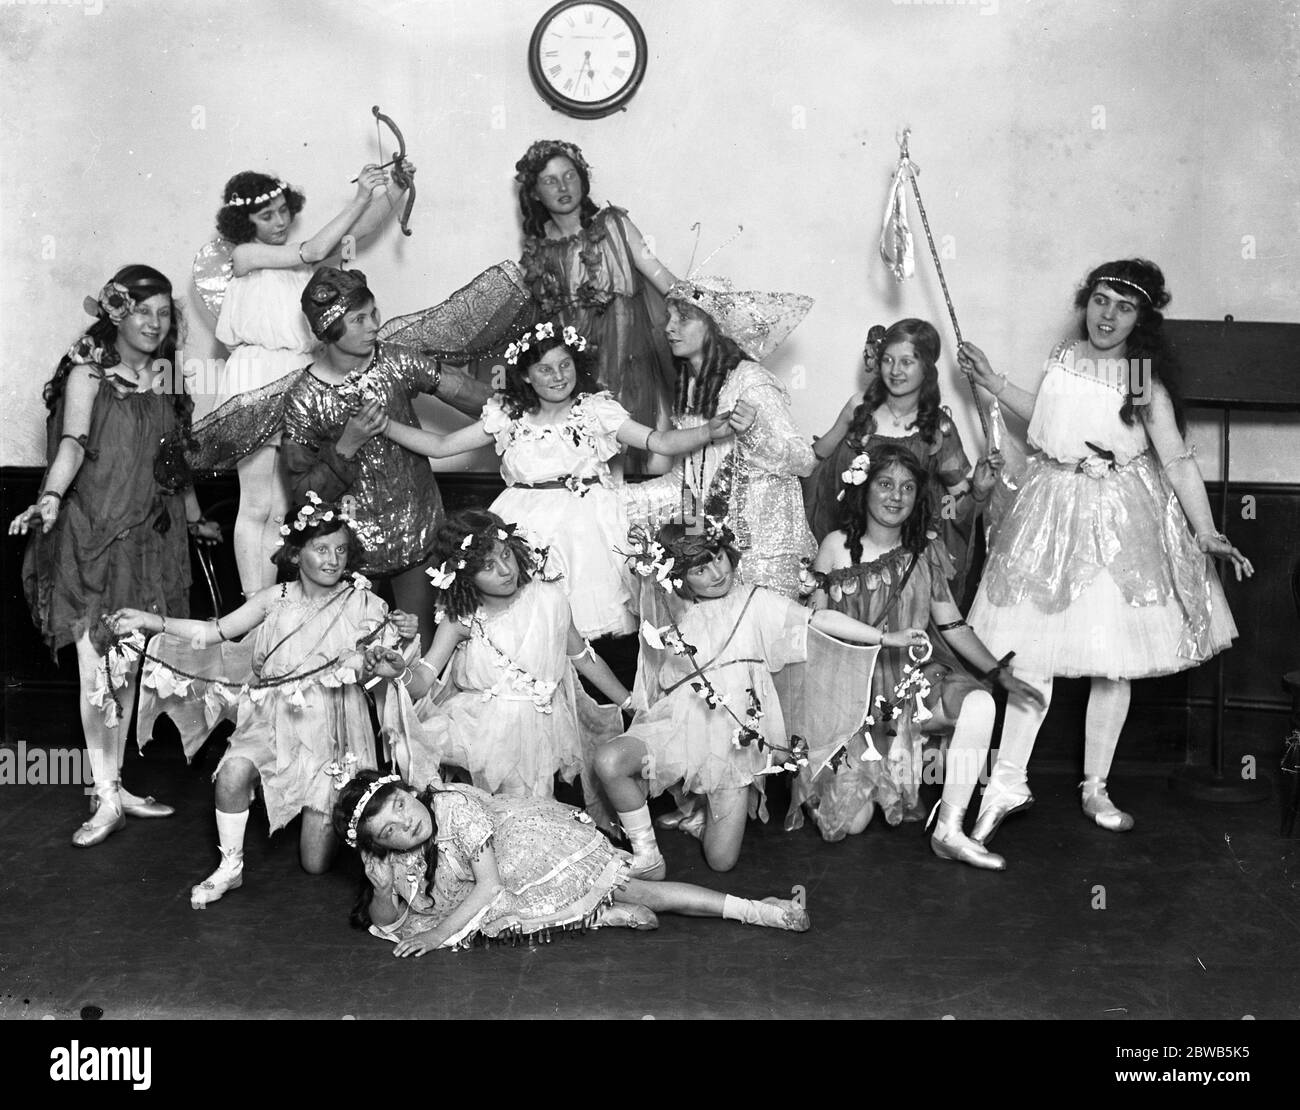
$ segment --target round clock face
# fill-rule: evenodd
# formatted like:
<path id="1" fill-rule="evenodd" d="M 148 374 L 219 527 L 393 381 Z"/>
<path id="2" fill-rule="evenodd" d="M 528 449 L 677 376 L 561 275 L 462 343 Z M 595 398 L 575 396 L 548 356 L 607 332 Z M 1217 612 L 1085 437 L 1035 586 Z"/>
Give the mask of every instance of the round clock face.
<path id="1" fill-rule="evenodd" d="M 530 49 L 530 69 L 540 92 L 555 107 L 572 115 L 592 117 L 615 111 L 633 95 L 644 74 L 646 59 L 645 38 L 635 18 L 622 5 L 594 0 L 568 0 L 547 11 L 534 32 Z"/>

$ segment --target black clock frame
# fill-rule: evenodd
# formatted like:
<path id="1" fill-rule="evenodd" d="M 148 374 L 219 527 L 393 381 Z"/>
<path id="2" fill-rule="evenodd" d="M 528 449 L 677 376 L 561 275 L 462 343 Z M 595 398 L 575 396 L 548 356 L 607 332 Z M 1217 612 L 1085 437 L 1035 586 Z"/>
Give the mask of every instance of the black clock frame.
<path id="1" fill-rule="evenodd" d="M 597 119 L 625 109 L 628 101 L 635 95 L 644 79 L 647 59 L 647 47 L 644 33 L 638 20 L 627 8 L 613 0 L 560 0 L 540 18 L 531 36 L 528 48 L 528 66 L 531 79 L 540 96 L 555 110 L 580 119 Z M 565 10 L 589 3 L 596 3 L 613 11 L 625 21 L 634 39 L 636 50 L 636 60 L 629 78 L 624 88 L 612 96 L 596 102 L 582 102 L 567 97 L 553 88 L 545 78 L 539 56 L 542 36 L 555 18 Z"/>

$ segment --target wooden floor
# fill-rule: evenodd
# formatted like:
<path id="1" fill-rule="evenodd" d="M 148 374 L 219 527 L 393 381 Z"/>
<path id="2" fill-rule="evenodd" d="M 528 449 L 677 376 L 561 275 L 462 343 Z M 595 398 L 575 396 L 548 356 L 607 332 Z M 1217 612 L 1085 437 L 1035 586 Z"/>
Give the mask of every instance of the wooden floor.
<path id="1" fill-rule="evenodd" d="M 189 889 L 217 863 L 209 777 L 219 752 L 213 743 L 187 768 L 175 744 L 163 744 L 127 761 L 126 781 L 179 807 L 171 820 L 136 820 L 95 850 L 74 850 L 68 837 L 86 812 L 86 798 L 76 786 L 0 786 L 0 1017 L 75 1017 L 91 1006 L 112 1017 L 737 1017 L 1006 1018 L 1010 1019 L 1295 1018 L 1300 1010 L 1300 839 L 1278 837 L 1278 805 L 1212 806 L 1182 800 L 1159 778 L 1120 778 L 1111 783 L 1117 801 L 1137 815 L 1137 829 L 1123 836 L 1100 831 L 1078 811 L 1073 777 L 1038 775 L 1034 811 L 1007 821 L 994 844 L 1011 866 L 995 875 L 934 858 L 918 826 L 873 826 L 861 837 L 828 846 L 810 828 L 791 834 L 752 823 L 738 868 L 722 877 L 704 866 L 697 842 L 677 832 L 659 834 L 673 877 L 757 897 L 805 886 L 814 930 L 798 936 L 720 921 L 664 917 L 657 933 L 607 931 L 561 937 L 550 945 L 431 954 L 418 961 L 395 961 L 388 946 L 348 927 L 347 915 L 361 875 L 354 855 L 344 852 L 329 875 L 310 877 L 297 864 L 296 826 L 268 841 L 264 816 L 250 822 L 245 886 L 202 912 L 189 908 Z"/>

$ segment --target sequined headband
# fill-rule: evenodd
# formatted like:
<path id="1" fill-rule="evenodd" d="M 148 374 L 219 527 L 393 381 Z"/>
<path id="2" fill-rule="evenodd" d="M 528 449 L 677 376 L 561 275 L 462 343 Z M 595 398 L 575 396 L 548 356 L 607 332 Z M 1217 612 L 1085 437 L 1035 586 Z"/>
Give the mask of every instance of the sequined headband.
<path id="1" fill-rule="evenodd" d="M 1150 294 L 1140 285 L 1132 281 L 1114 276 L 1102 275 L 1095 279 L 1093 287 L 1102 284 L 1107 284 L 1113 286 L 1120 285 L 1129 287 L 1137 291 L 1149 304 L 1153 303 Z"/>
<path id="2" fill-rule="evenodd" d="M 365 791 L 355 807 L 349 821 L 346 836 L 349 846 L 356 847 L 357 841 L 357 829 L 365 808 L 375 794 L 384 786 L 390 783 L 401 781 L 401 777 L 397 775 L 389 775 L 380 778 L 373 782 Z"/>
<path id="3" fill-rule="evenodd" d="M 241 197 L 237 195 L 232 197 L 225 202 L 228 206 L 237 207 L 250 206 L 257 207 L 262 205 L 282 194 L 288 185 L 282 180 L 277 180 L 275 188 L 258 196 L 250 198 Z"/>

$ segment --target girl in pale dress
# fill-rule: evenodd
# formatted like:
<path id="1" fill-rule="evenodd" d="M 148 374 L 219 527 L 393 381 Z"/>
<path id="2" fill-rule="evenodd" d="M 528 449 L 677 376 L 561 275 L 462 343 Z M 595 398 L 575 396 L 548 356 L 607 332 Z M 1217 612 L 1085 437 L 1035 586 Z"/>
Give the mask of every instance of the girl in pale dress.
<path id="1" fill-rule="evenodd" d="M 597 750 L 596 774 L 633 848 L 632 875 L 660 879 L 667 869 L 654 835 L 646 799 L 680 785 L 681 792 L 708 798 L 702 833 L 705 859 L 713 870 L 730 871 L 739 856 L 748 815 L 766 816 L 763 785 L 773 765 L 770 752 L 792 750 L 772 674 L 808 658 L 808 627 L 856 644 L 906 646 L 926 642 L 922 628 L 905 629 L 886 637 L 875 628 L 832 610 L 813 612 L 772 591 L 740 581 L 741 556 L 729 527 L 711 522 L 702 532 L 691 532 L 681 523 L 665 524 L 640 562 L 654 577 L 672 585 L 674 616 L 662 643 L 651 643 L 644 625 L 639 696 L 643 703 L 626 733 Z"/>
<path id="2" fill-rule="evenodd" d="M 735 436 L 703 446 L 675 463 L 666 475 L 627 488 L 629 522 L 651 532 L 672 519 L 726 518 L 735 532 L 737 550 L 745 556 L 736 569 L 740 585 L 757 584 L 792 598 L 798 593 L 801 564 L 815 555 L 816 545 L 806 523 L 799 479 L 810 474 L 816 462 L 811 449 L 790 418 L 788 393 L 777 377 L 761 365 L 803 318 L 813 302 L 805 296 L 734 290 L 724 278 L 701 278 L 678 282 L 669 289 L 667 334 L 678 369 L 672 423 L 676 428 L 694 428 L 726 412 Z"/>
<path id="3" fill-rule="evenodd" d="M 1135 820 L 1109 800 L 1106 783 L 1129 705 L 1132 679 L 1184 671 L 1228 647 L 1237 630 L 1209 557 L 1227 559 L 1239 580 L 1254 573 L 1250 562 L 1216 529 L 1202 478 L 1183 438 L 1181 415 L 1173 388 L 1178 365 L 1163 333 L 1162 309 L 1170 300 L 1160 268 L 1143 259 L 1109 261 L 1090 273 L 1074 299 L 1081 316 L 1078 335 L 1058 344 L 1034 389 L 1025 389 L 994 372 L 981 349 L 964 343 L 959 357 L 964 367 L 1005 406 L 1029 422 L 1028 441 L 1034 453 L 1006 518 L 998 525 L 969 621 L 994 655 L 1015 648 L 1020 676 L 1041 690 L 1045 705 L 1009 703 L 997 762 L 985 794 L 973 837 L 987 843 L 1004 817 L 1032 805 L 1026 771 L 1056 675 L 1091 678 L 1084 748 L 1083 812 L 1105 830 L 1127 831 Z"/>
<path id="4" fill-rule="evenodd" d="M 920 819 L 918 791 L 925 763 L 920 750 L 926 736 L 950 734 L 945 760 L 943 796 L 930 817 L 935 823 L 930 845 L 937 856 L 989 870 L 1004 870 L 1005 860 L 964 835 L 963 818 L 986 759 L 995 720 L 995 702 L 983 683 L 996 681 L 1014 697 L 1042 707 L 1040 692 L 1011 675 L 1008 664 L 997 662 L 966 624 L 948 589 L 951 564 L 941 539 L 933 532 L 928 471 L 905 446 L 886 442 L 851 460 L 843 487 L 840 528 L 825 537 L 813 566 L 818 586 L 810 602 L 814 609 L 835 609 L 885 632 L 873 677 L 871 740 L 864 729 L 850 737 L 842 766 L 824 767 L 830 752 L 810 753 L 810 767 L 801 774 L 792 796 L 790 829 L 802 823 L 797 807 L 803 803 L 827 841 L 862 832 L 879 806 L 889 824 Z M 920 652 L 903 650 L 895 628 L 927 627 L 928 640 Z M 907 666 L 918 667 L 926 682 L 897 692 Z M 982 678 L 977 681 L 953 654 L 958 653 Z"/>
<path id="5" fill-rule="evenodd" d="M 395 648 L 412 640 L 418 627 L 415 618 L 389 610 L 354 572 L 362 551 L 340 507 L 317 498 L 302 505 L 284 529 L 279 564 L 297 570 L 298 580 L 261 590 L 231 614 L 208 621 L 171 620 L 135 609 L 121 609 L 111 618 L 115 631 L 160 633 L 152 642 L 142 685 L 138 734 L 147 741 L 157 716 L 166 712 L 179 727 L 187 758 L 193 758 L 219 720 L 235 717 L 235 730 L 214 777 L 220 865 L 209 877 L 191 888 L 191 906 L 200 910 L 242 884 L 244 837 L 255 786 L 261 785 L 272 834 L 302 813 L 299 843 L 302 867 L 312 875 L 327 871 L 337 846 L 329 820 L 341 770 L 375 766 L 375 737 L 363 688 L 364 648 L 376 643 Z M 256 634 L 240 644 L 227 643 L 256 630 Z"/>
<path id="6" fill-rule="evenodd" d="M 738 898 L 691 884 L 643 881 L 630 876 L 628 855 L 613 848 L 582 811 L 553 801 L 488 795 L 472 786 L 432 784 L 421 792 L 396 776 L 366 771 L 344 786 L 334 809 L 336 833 L 361 852 L 368 881 L 352 917 L 355 926 L 369 925 L 372 935 L 395 943 L 395 957 L 419 956 L 437 949 L 466 948 L 474 943 L 550 937 L 551 931 L 606 927 L 657 928 L 656 911 L 725 919 L 797 932 L 808 931 L 811 922 L 802 900 Z"/>
<path id="7" fill-rule="evenodd" d="M 449 515 L 436 534 L 431 579 L 440 593 L 440 621 L 429 651 L 409 669 L 390 657 L 371 660 L 377 673 L 392 678 L 398 687 L 387 710 L 390 734 L 403 738 L 394 756 L 408 779 L 422 786 L 439 777 L 444 762 L 469 772 L 474 785 L 488 792 L 551 799 L 556 773 L 570 783 L 587 768 L 592 747 L 622 731 L 620 708 L 630 708 L 630 694 L 574 628 L 565 591 L 557 582 L 544 580 L 540 556 L 516 530 L 491 511 L 467 510 Z M 598 706 L 584 691 L 577 675 L 583 675 L 615 704 Z M 587 801 L 595 795 L 588 783 Z"/>
<path id="8" fill-rule="evenodd" d="M 624 486 L 611 475 L 610 462 L 627 445 L 666 455 L 682 454 L 731 435 L 726 412 L 693 429 L 657 431 L 635 420 L 609 392 L 602 391 L 593 377 L 593 353 L 585 336 L 557 321 L 546 321 L 525 332 L 506 352 L 506 389 L 485 404 L 481 421 L 450 435 L 436 435 L 391 420 L 384 434 L 405 448 L 437 458 L 495 443 L 507 489 L 493 503 L 490 510 L 521 528 L 537 544 L 550 548 L 549 568 L 561 574 L 578 632 L 586 639 L 631 633 L 635 626 L 625 565 L 617 550 L 625 542 L 628 526 L 623 504 Z"/>
<path id="9" fill-rule="evenodd" d="M 347 206 L 310 238 L 291 242 L 293 226 L 306 201 L 303 194 L 281 180 L 255 171 L 239 172 L 227 182 L 216 221 L 220 240 L 204 247 L 196 261 L 196 280 L 207 303 L 220 306 L 214 335 L 231 351 L 216 379 L 212 410 L 194 426 L 199 448 L 193 460 L 199 468 L 237 469 L 240 485 L 240 502 L 234 530 L 234 549 L 242 587 L 247 597 L 276 580 L 271 558 L 289 498 L 278 455 L 282 424 L 282 396 L 298 373 L 312 361 L 316 343 L 300 308 L 300 297 L 316 265 L 335 252 L 344 236 L 363 237 L 379 227 L 415 169 L 403 162 L 390 177 L 380 168 L 367 164 L 356 179 L 356 193 Z M 208 298 L 207 290 L 225 283 L 224 296 Z M 214 262 L 222 263 L 217 274 L 211 274 Z"/>

